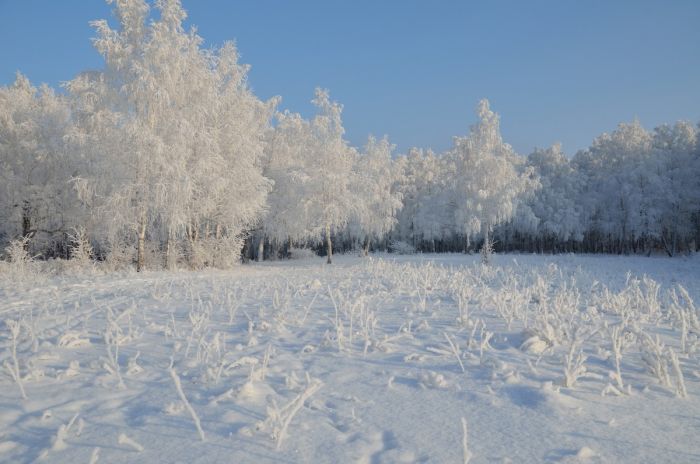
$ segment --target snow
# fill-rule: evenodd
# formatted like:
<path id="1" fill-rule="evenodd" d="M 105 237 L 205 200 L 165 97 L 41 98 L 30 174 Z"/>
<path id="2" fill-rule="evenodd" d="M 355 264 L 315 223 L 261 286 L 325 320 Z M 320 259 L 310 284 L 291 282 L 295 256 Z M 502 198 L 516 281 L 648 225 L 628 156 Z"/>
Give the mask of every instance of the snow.
<path id="1" fill-rule="evenodd" d="M 495 255 L 491 266 L 483 267 L 477 255 L 376 255 L 368 259 L 341 255 L 331 267 L 320 258 L 250 264 L 226 271 L 119 273 L 45 277 L 23 282 L 0 281 L 0 362 L 0 462 L 356 462 L 697 462 L 700 458 L 697 430 L 700 413 L 700 372 L 697 309 L 683 296 L 682 288 L 693 301 L 700 299 L 700 260 L 696 257 L 670 259 L 653 257 Z M 11 321 L 20 321 L 16 358 L 26 399 L 13 378 Z M 612 339 L 619 342 L 619 376 Z M 652 348 L 662 345 L 656 359 Z M 650 370 L 654 361 L 661 372 Z"/>

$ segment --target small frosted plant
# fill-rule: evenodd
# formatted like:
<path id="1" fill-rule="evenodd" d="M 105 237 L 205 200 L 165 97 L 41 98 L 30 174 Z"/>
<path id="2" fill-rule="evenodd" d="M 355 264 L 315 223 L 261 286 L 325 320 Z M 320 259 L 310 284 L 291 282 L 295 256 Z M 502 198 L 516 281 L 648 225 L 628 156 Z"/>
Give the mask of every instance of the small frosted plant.
<path id="1" fill-rule="evenodd" d="M 564 358 L 564 374 L 563 387 L 570 388 L 574 386 L 579 378 L 586 373 L 585 362 L 587 358 L 583 353 L 577 341 L 573 341 L 568 352 Z"/>
<path id="2" fill-rule="evenodd" d="M 179 376 L 177 374 L 174 368 L 171 366 L 169 370 L 170 375 L 174 383 L 177 392 L 185 407 L 189 413 L 192 419 L 195 424 L 197 431 L 202 442 L 206 441 L 204 432 L 201 426 L 200 420 L 198 416 L 187 399 L 182 388 Z"/>
<path id="3" fill-rule="evenodd" d="M 673 349 L 669 347 L 668 350 L 668 355 L 674 374 L 676 378 L 676 395 L 681 398 L 687 398 L 687 392 L 682 371 L 679 360 L 678 356 Z"/>
<path id="4" fill-rule="evenodd" d="M 5 266 L 7 272 L 8 278 L 13 281 L 20 282 L 31 276 L 33 268 L 34 260 L 28 251 L 29 247 L 30 237 L 25 237 L 16 240 L 12 240 L 5 249 L 5 253 L 9 261 L 9 265 Z"/>
<path id="5" fill-rule="evenodd" d="M 468 447 L 468 435 L 467 422 L 466 418 L 462 417 L 461 419 L 462 429 L 462 438 L 463 460 L 463 464 L 468 464 L 471 459 L 472 455 Z"/>
<path id="6" fill-rule="evenodd" d="M 307 384 L 305 389 L 286 405 L 281 408 L 279 408 L 273 399 L 272 405 L 267 407 L 267 420 L 258 427 L 265 427 L 269 428 L 272 438 L 276 444 L 276 449 L 280 449 L 282 442 L 287 434 L 287 430 L 293 418 L 303 406 L 305 402 L 319 390 L 323 386 L 322 382 L 316 379 L 312 379 L 307 375 Z"/>
<path id="7" fill-rule="evenodd" d="M 659 381 L 664 387 L 671 387 L 671 382 L 668 370 L 666 357 L 663 343 L 659 339 L 658 335 L 654 338 L 644 332 L 640 332 L 641 338 L 640 340 L 642 359 L 646 364 L 649 370 Z"/>
<path id="8" fill-rule="evenodd" d="M 27 396 L 23 385 L 19 367 L 19 363 L 17 355 L 17 348 L 21 327 L 20 321 L 6 320 L 5 323 L 9 329 L 11 342 L 11 351 L 12 365 L 6 359 L 3 364 L 6 369 L 8 370 L 13 379 L 17 384 L 23 399 L 27 399 Z"/>
<path id="9" fill-rule="evenodd" d="M 81 227 L 74 230 L 70 236 L 71 246 L 70 250 L 71 260 L 79 265 L 80 268 L 86 268 L 92 266 L 93 262 L 94 251 L 84 228 Z"/>
<path id="10" fill-rule="evenodd" d="M 625 341 L 625 332 L 621 326 L 616 326 L 611 328 L 610 332 L 611 342 L 613 353 L 613 358 L 615 369 L 613 376 L 619 389 L 623 389 L 624 387 L 621 372 L 621 365 L 622 353 Z"/>

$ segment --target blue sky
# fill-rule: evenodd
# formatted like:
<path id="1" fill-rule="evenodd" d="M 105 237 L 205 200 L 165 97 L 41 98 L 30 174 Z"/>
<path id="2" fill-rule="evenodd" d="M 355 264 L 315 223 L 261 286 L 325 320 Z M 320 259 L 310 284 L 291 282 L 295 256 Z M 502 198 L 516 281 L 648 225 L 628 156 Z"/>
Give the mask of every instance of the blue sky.
<path id="1" fill-rule="evenodd" d="M 347 138 L 355 145 L 363 145 L 368 134 L 388 134 L 401 153 L 412 146 L 431 147 L 439 152 L 450 147 L 452 136 L 465 134 L 475 119 L 474 108 L 480 98 L 487 97 L 501 117 L 504 138 L 523 154 L 560 140 L 569 154 L 589 145 L 595 135 L 614 129 L 617 123 L 638 117 L 646 128 L 680 119 L 700 121 L 700 0 L 634 1 L 502 1 L 324 0 L 297 1 L 269 0 L 232 1 L 220 0 L 183 0 L 189 19 L 210 47 L 235 38 L 244 62 L 252 65 L 249 81 L 259 97 L 283 96 L 282 107 L 311 116 L 311 101 L 316 85 L 330 89 L 333 98 L 343 103 Z M 55 86 L 82 70 L 101 68 L 101 58 L 91 46 L 89 20 L 110 17 L 110 7 L 100 0 L 0 0 L 0 86 L 10 83 L 19 69 L 35 83 L 45 82 Z"/>

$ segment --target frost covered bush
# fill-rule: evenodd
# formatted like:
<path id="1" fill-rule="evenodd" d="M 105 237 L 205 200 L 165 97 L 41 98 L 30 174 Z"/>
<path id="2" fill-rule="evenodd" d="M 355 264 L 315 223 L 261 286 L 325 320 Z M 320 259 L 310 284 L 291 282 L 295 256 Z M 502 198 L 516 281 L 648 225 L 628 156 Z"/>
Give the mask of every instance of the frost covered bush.
<path id="1" fill-rule="evenodd" d="M 189 264 L 194 269 L 201 269 L 205 267 L 213 267 L 221 269 L 228 269 L 240 263 L 241 255 L 241 251 L 243 247 L 243 238 L 239 236 L 226 236 L 219 238 L 210 238 L 202 239 L 190 244 L 189 255 Z"/>
<path id="2" fill-rule="evenodd" d="M 294 260 L 311 259 L 317 257 L 316 253 L 312 250 L 307 248 L 297 248 L 293 247 L 289 249 L 289 258 Z"/>
<path id="3" fill-rule="evenodd" d="M 125 242 L 120 240 L 110 242 L 104 263 L 105 270 L 110 271 L 114 271 L 123 270 L 132 266 L 136 258 L 136 250 L 134 246 Z"/>
<path id="4" fill-rule="evenodd" d="M 32 280 L 38 277 L 39 270 L 35 261 L 28 251 L 29 237 L 12 240 L 5 249 L 5 261 L 0 261 L 0 274 L 6 279 L 13 282 L 19 282 L 28 280 Z"/>
<path id="5" fill-rule="evenodd" d="M 490 264 L 492 255 L 494 251 L 494 242 L 488 235 L 485 239 L 480 251 L 481 260 L 482 264 L 486 265 Z"/>
<path id="6" fill-rule="evenodd" d="M 61 274 L 66 272 L 71 273 L 90 272 L 96 269 L 94 258 L 95 254 L 91 243 L 84 228 L 77 228 L 69 235 L 70 243 L 70 258 L 68 261 L 60 260 L 54 260 L 50 265 L 54 272 Z"/>
<path id="7" fill-rule="evenodd" d="M 70 252 L 71 260 L 83 266 L 91 265 L 93 259 L 94 251 L 84 228 L 79 228 L 74 231 L 70 238 L 71 240 L 71 248 Z"/>
<path id="8" fill-rule="evenodd" d="M 416 250 L 414 246 L 404 241 L 395 240 L 390 243 L 389 247 L 389 251 L 393 253 L 406 255 L 409 254 L 415 254 Z"/>

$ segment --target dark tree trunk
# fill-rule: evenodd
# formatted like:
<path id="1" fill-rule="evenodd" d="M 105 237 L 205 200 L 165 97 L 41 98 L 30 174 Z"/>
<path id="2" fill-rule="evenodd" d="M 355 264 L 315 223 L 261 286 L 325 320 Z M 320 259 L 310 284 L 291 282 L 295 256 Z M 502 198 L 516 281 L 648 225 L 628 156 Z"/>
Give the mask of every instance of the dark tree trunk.
<path id="1" fill-rule="evenodd" d="M 332 264 L 332 244 L 330 230 L 330 226 L 331 225 L 327 224 L 325 230 L 326 239 L 327 253 L 327 264 Z"/>

